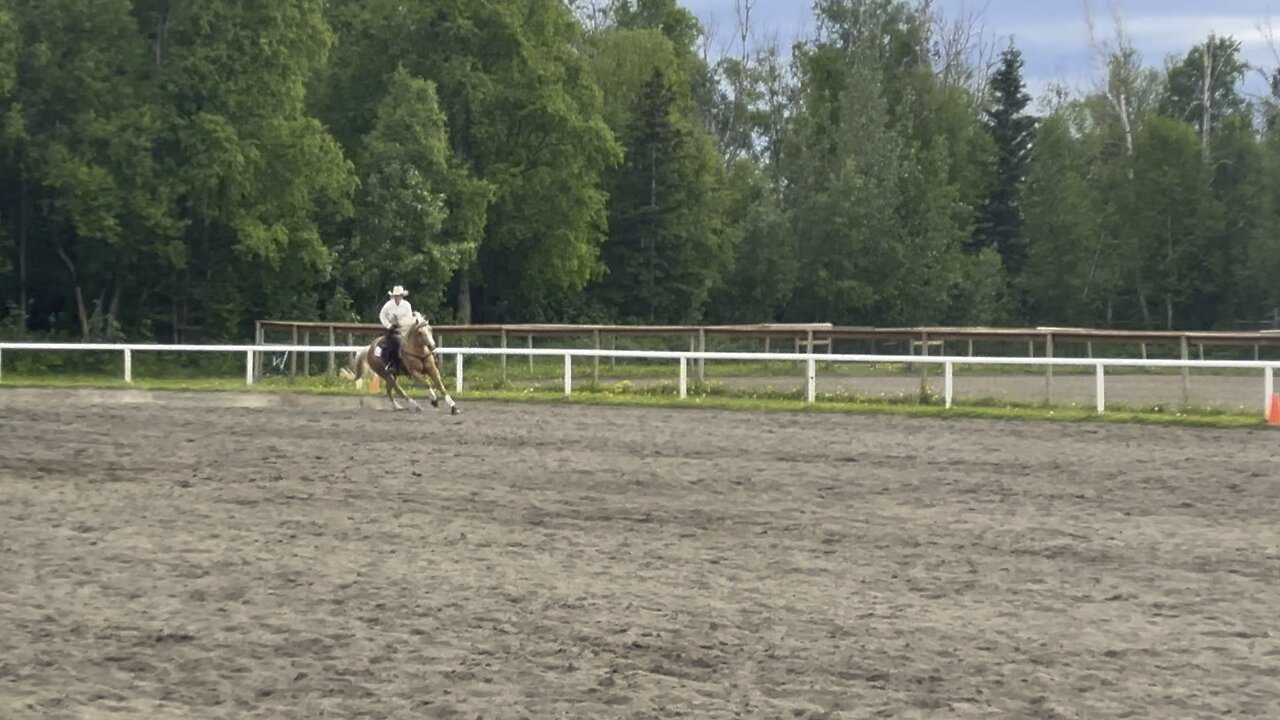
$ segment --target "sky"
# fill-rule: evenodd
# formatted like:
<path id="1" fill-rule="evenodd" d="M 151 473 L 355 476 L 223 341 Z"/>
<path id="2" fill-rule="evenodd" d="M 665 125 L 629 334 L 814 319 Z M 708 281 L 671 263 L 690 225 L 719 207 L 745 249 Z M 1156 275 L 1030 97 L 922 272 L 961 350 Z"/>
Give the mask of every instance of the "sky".
<path id="1" fill-rule="evenodd" d="M 1110 29 L 1111 5 L 1118 6 L 1132 40 L 1148 66 L 1162 67 L 1169 55 L 1183 55 L 1191 46 L 1203 40 L 1211 30 L 1236 37 L 1242 43 L 1245 60 L 1270 69 L 1279 64 L 1258 27 L 1268 16 L 1273 17 L 1277 37 L 1280 41 L 1280 0 L 1089 0 L 1101 28 Z M 1083 90 L 1095 74 L 1085 10 L 1086 0 L 934 0 L 936 6 L 948 17 L 980 12 L 989 33 L 1002 37 L 1002 47 L 1011 36 L 1024 55 L 1026 63 L 1024 71 L 1030 89 L 1035 93 L 1055 82 L 1064 82 L 1071 87 Z M 812 28 L 811 0 L 756 0 L 755 18 L 763 30 L 775 31 L 785 47 L 806 28 Z M 735 0 L 681 0 L 705 22 L 718 26 L 720 35 L 731 34 L 735 21 Z M 1250 79 L 1248 89 L 1258 93 L 1265 87 L 1259 77 Z"/>

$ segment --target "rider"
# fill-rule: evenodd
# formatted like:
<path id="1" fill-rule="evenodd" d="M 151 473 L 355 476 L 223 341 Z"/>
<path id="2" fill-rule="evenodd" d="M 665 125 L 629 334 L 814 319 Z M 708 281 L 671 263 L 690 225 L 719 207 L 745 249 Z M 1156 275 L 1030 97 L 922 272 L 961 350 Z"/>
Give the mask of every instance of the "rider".
<path id="1" fill-rule="evenodd" d="M 401 285 L 395 285 L 392 290 L 388 291 L 390 298 L 383 306 L 380 312 L 380 321 L 387 330 L 384 336 L 382 345 L 384 349 L 382 358 L 387 367 L 388 371 L 395 372 L 399 364 L 399 339 L 397 331 L 401 322 L 413 316 L 413 311 L 409 303 L 405 298 L 408 293 Z"/>

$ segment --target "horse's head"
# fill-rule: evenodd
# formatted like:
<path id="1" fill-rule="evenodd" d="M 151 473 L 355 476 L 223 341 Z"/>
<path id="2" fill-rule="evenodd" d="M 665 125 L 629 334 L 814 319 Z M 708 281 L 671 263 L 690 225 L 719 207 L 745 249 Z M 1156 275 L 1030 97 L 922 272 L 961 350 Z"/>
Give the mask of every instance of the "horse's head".
<path id="1" fill-rule="evenodd" d="M 406 337 L 412 337 L 421 342 L 428 352 L 434 353 L 436 349 L 433 333 L 430 324 L 428 320 L 418 312 L 414 312 L 411 324 L 408 330 L 405 334 Z"/>

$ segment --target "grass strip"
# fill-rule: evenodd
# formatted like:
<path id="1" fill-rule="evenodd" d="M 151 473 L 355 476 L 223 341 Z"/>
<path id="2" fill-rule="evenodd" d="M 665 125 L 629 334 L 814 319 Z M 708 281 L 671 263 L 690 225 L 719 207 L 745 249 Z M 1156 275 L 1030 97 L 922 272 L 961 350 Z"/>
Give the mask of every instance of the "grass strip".
<path id="1" fill-rule="evenodd" d="M 838 393 L 820 395 L 814 405 L 807 405 L 798 392 L 757 392 L 729 389 L 714 384 L 690 388 L 689 399 L 679 400 L 672 383 L 635 389 L 628 382 L 575 388 L 574 395 L 566 397 L 559 383 L 520 389 L 468 381 L 470 389 L 457 397 L 462 401 L 492 401 L 659 408 L 704 409 L 756 412 L 833 413 L 949 419 L 1025 420 L 1068 422 L 1119 423 L 1210 428 L 1266 428 L 1265 420 L 1255 415 L 1211 408 L 1129 407 L 1111 406 L 1104 415 L 1097 415 L 1091 406 L 1015 403 L 995 398 L 973 399 L 946 409 L 932 394 L 865 398 Z M 16 376 L 7 373 L 0 382 L 3 387 L 125 389 L 212 392 L 226 391 L 270 393 L 290 392 L 323 395 L 356 396 L 369 392 L 355 388 L 351 382 L 332 377 L 288 378 L 267 378 L 251 386 L 245 386 L 243 377 L 195 378 L 139 378 L 129 385 L 119 378 L 98 375 Z"/>

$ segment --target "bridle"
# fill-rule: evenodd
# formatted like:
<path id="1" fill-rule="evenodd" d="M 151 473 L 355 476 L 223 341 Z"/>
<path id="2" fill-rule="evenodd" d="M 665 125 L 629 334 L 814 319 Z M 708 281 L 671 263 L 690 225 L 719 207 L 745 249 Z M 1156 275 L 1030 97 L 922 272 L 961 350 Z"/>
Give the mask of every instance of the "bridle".
<path id="1" fill-rule="evenodd" d="M 412 358 L 420 360 L 424 360 L 429 356 L 434 356 L 436 349 L 433 345 L 433 343 L 428 343 L 424 338 L 423 343 L 428 348 L 428 353 L 420 354 L 408 351 L 409 350 L 402 345 L 400 349 L 401 354 L 405 355 Z M 422 326 L 416 323 L 412 331 L 417 332 Z"/>

